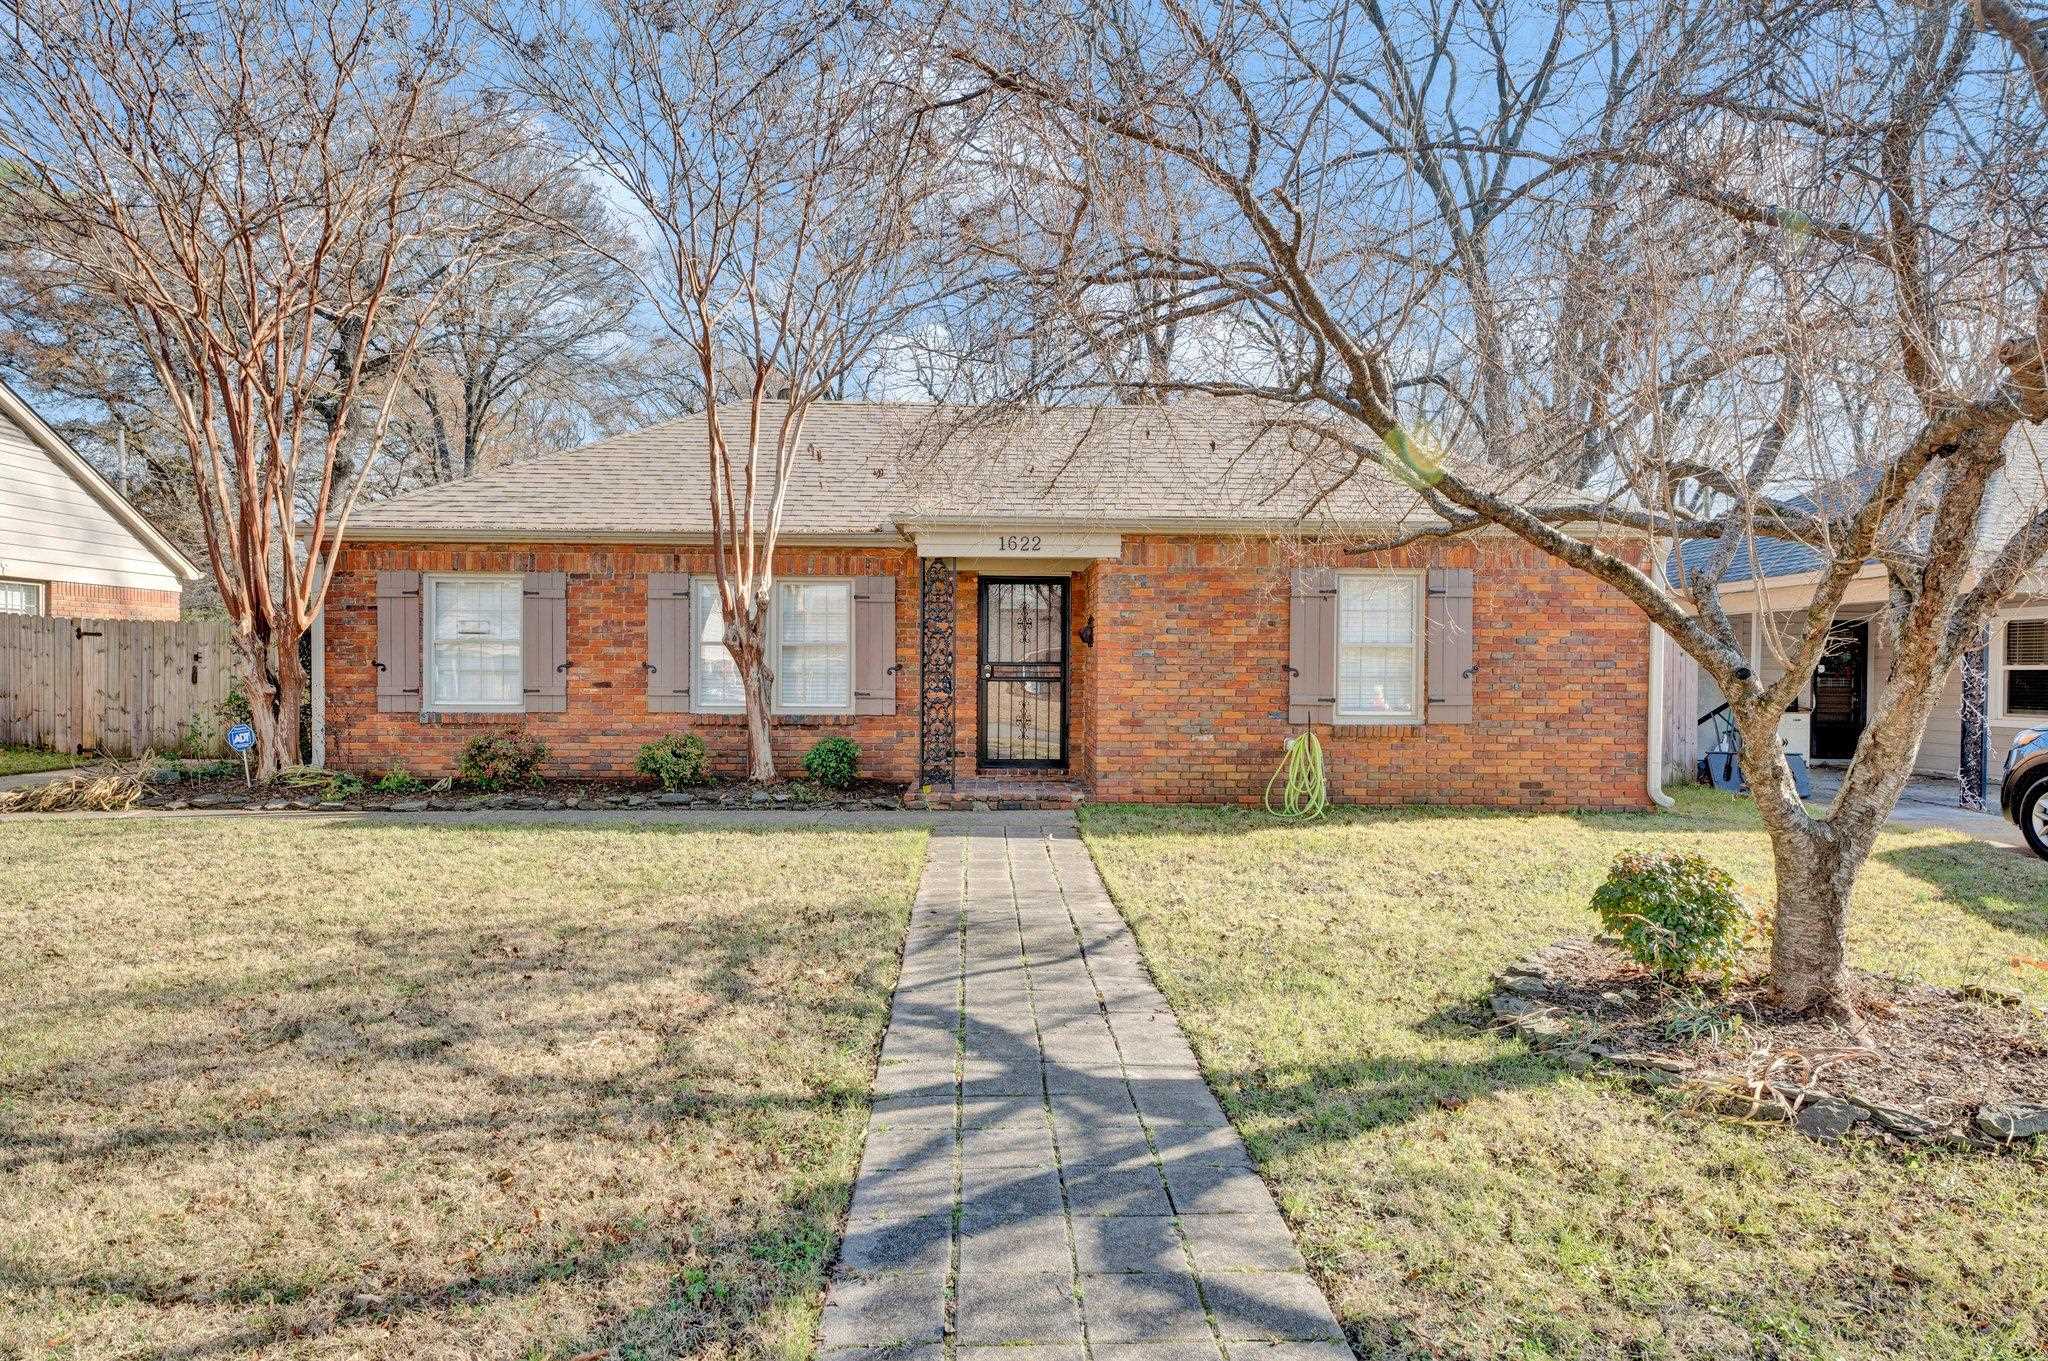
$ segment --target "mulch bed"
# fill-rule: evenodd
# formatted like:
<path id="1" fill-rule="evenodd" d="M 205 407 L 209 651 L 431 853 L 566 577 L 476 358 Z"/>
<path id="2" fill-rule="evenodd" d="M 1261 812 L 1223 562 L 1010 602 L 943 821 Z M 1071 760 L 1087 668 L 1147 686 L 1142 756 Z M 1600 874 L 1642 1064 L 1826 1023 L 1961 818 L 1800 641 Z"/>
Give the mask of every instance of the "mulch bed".
<path id="1" fill-rule="evenodd" d="M 295 788 L 283 783 L 247 787 L 238 771 L 230 777 L 207 773 L 150 781 L 137 807 L 173 810 L 216 808 L 302 809 L 406 812 L 492 809 L 549 810 L 682 807 L 779 809 L 806 811 L 904 807 L 901 784 L 860 780 L 847 790 L 831 791 L 803 782 L 787 782 L 761 788 L 742 781 L 713 782 L 667 793 L 651 782 L 554 780 L 493 793 L 464 788 L 458 784 L 398 794 L 366 792 L 336 798 L 318 787 Z"/>
<path id="2" fill-rule="evenodd" d="M 1552 945 L 1503 971 L 1491 1007 L 1499 1022 L 1579 1066 L 1606 1066 L 1675 1090 L 1694 1105 L 1741 1117 L 1788 1120 L 1813 1137 L 1831 1141 L 1849 1133 L 2005 1147 L 2048 1134 L 2048 1018 L 2018 995 L 1980 988 L 1950 990 L 1901 979 L 1859 973 L 1855 986 L 1863 1034 L 1828 1020 L 1786 1015 L 1771 1007 L 1764 980 L 1741 980 L 1726 988 L 1677 989 L 1659 981 L 1609 942 L 1572 939 Z"/>

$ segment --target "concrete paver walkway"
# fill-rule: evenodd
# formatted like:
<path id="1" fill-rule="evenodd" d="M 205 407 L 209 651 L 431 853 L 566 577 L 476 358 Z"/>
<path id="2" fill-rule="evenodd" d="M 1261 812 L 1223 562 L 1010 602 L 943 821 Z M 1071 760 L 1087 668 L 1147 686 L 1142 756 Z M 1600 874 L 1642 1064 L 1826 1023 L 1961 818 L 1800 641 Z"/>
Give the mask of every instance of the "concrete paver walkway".
<path id="1" fill-rule="evenodd" d="M 823 1314 L 823 1349 L 897 1347 L 920 1357 L 1027 1361 L 1027 1353 L 978 1350 L 1030 1342 L 1028 1361 L 1213 1361 L 1225 1353 L 1277 1361 L 1340 1361 L 1351 1354 L 1266 1190 L 1210 1091 L 1069 819 L 986 819 L 938 828 L 918 894 L 877 1080 L 875 1107 L 840 1262 Z"/>

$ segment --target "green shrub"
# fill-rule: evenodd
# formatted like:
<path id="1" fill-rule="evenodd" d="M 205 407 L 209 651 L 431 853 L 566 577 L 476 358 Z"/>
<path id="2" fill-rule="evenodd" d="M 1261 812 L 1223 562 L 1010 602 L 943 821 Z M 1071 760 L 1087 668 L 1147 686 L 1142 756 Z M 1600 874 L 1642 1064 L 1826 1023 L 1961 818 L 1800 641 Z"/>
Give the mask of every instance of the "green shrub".
<path id="1" fill-rule="evenodd" d="M 859 749 L 857 744 L 845 737 L 831 736 L 822 739 L 813 746 L 803 759 L 803 767 L 812 780 L 827 789 L 844 789 L 850 787 L 858 777 Z"/>
<path id="2" fill-rule="evenodd" d="M 505 735 L 487 734 L 475 738 L 465 746 L 459 759 L 458 770 L 463 783 L 479 790 L 493 792 L 516 786 L 536 783 L 539 778 L 538 769 L 548 753 L 545 744 L 537 739 L 524 739 Z"/>
<path id="3" fill-rule="evenodd" d="M 1732 973 L 1742 942 L 1756 917 L 1730 876 L 1703 858 L 1691 853 L 1630 851 L 1618 856 L 1606 881 L 1595 891 L 1591 905 L 1605 927 L 1619 937 L 1635 961 L 1668 978 L 1681 978 L 1699 969 L 1720 975 L 1724 980 Z"/>
<path id="4" fill-rule="evenodd" d="M 641 774 L 654 778 L 666 790 L 674 790 L 686 785 L 702 784 L 706 778 L 706 751 L 702 740 L 691 734 L 677 734 L 663 737 L 641 746 L 636 762 L 636 768 Z"/>
<path id="5" fill-rule="evenodd" d="M 387 795 L 404 795 L 419 792 L 425 788 L 425 782 L 409 772 L 401 763 L 385 771 L 370 787 L 375 793 Z"/>

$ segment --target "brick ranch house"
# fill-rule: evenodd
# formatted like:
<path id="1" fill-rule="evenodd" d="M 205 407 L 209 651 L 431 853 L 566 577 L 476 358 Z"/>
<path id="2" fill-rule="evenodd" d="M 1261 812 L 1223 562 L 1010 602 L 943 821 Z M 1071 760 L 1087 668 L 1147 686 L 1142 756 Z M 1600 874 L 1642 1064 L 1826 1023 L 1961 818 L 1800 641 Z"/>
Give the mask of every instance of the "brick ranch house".
<path id="1" fill-rule="evenodd" d="M 936 795 L 1209 802 L 1258 800 L 1290 734 L 1313 722 L 1325 743 L 1333 799 L 1350 802 L 1629 809 L 1652 802 L 1659 663 L 1648 623 L 1613 591 L 1504 536 L 1427 543 L 1379 553 L 1344 552 L 1343 542 L 1417 518 L 1417 498 L 1390 477 L 1357 477 L 1317 504 L 1297 452 L 1230 402 L 1188 402 L 1159 407 L 1049 409 L 997 426 L 950 427 L 945 408 L 855 403 L 822 404 L 808 418 L 775 564 L 776 760 L 788 771 L 821 736 L 840 733 L 861 745 L 863 774 Z M 709 545 L 703 418 L 691 417 L 373 504 L 353 517 L 316 640 L 315 727 L 318 758 L 348 770 L 450 774 L 462 747 L 481 732 L 512 732 L 544 740 L 549 774 L 630 777 L 640 744 L 679 730 L 700 735 L 720 773 L 741 774 L 746 746 L 735 670 L 722 645 Z"/>

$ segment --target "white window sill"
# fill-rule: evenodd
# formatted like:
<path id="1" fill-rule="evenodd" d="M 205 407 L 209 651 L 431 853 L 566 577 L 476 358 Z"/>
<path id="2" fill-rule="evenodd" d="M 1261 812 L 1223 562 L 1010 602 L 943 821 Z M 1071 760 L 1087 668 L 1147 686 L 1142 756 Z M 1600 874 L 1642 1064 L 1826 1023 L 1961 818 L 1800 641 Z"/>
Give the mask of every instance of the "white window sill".
<path id="1" fill-rule="evenodd" d="M 1420 715 L 1347 715 L 1339 714 L 1333 720 L 1333 726 L 1344 728 L 1398 727 L 1423 726 L 1425 719 Z"/>

